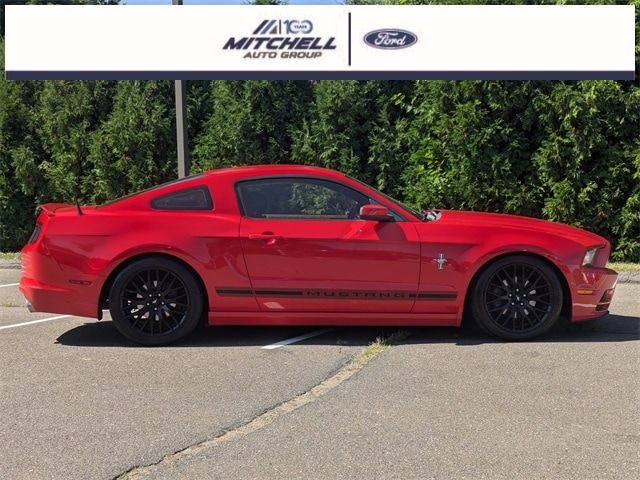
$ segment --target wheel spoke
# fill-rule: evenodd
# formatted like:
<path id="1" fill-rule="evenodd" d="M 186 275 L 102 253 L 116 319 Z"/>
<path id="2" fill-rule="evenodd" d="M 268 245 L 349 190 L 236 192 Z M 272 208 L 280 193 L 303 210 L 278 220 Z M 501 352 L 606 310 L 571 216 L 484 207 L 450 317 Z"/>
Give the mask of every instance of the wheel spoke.
<path id="1" fill-rule="evenodd" d="M 492 312 L 494 312 L 499 310 L 503 310 L 504 311 L 507 307 L 508 304 L 504 304 L 497 307 L 491 308 L 487 311 Z"/>
<path id="2" fill-rule="evenodd" d="M 508 297 L 505 295 L 500 295 L 490 291 L 489 292 L 488 290 L 487 295 L 491 295 L 495 297 L 496 300 L 506 300 Z"/>
<path id="3" fill-rule="evenodd" d="M 535 316 L 536 321 L 539 322 L 541 318 L 538 315 L 533 308 L 529 309 L 529 310 L 534 318 Z"/>
<path id="4" fill-rule="evenodd" d="M 170 274 L 167 272 L 165 272 L 165 273 L 161 280 L 158 281 L 158 289 L 162 294 L 166 290 L 165 285 L 165 283 Z M 174 278 L 176 277 L 171 276 Z"/>
<path id="5" fill-rule="evenodd" d="M 173 327 L 167 322 L 166 317 L 162 314 L 160 314 L 160 321 L 165 325 L 166 325 L 169 331 L 173 330 L 174 327 Z"/>
<path id="6" fill-rule="evenodd" d="M 534 311 L 538 311 L 544 314 L 545 313 L 547 313 L 547 309 L 543 309 L 536 306 L 531 306 L 531 309 Z"/>

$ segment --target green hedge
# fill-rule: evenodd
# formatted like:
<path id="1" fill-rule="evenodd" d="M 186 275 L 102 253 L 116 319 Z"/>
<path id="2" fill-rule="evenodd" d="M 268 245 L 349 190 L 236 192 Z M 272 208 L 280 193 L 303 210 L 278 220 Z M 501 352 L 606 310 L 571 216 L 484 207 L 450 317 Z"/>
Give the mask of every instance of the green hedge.
<path id="1" fill-rule="evenodd" d="M 360 178 L 415 206 L 511 212 L 565 222 L 597 232 L 612 240 L 615 260 L 640 261 L 640 89 L 637 82 L 592 81 L 572 82 L 419 82 L 331 81 L 311 82 L 221 81 L 188 83 L 189 133 L 195 171 L 229 165 L 290 162 L 328 166 Z M 85 82 L 8 82 L 0 79 L 0 251 L 17 250 L 24 244 L 33 226 L 36 204 L 53 201 L 103 202 L 175 177 L 176 167 L 173 82 Z"/>

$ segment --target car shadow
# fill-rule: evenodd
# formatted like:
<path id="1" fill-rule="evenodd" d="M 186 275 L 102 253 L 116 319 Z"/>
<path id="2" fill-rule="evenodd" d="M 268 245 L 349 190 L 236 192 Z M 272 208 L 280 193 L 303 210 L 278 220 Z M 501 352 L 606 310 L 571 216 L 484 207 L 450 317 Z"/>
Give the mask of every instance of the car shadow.
<path id="1" fill-rule="evenodd" d="M 172 347 L 204 347 L 208 346 L 225 347 L 245 347 L 250 346 L 261 347 L 319 330 L 327 329 L 326 333 L 305 340 L 300 343 L 320 345 L 335 345 L 366 346 L 375 338 L 388 336 L 390 332 L 397 329 L 385 327 L 324 327 L 302 326 L 225 326 L 209 327 L 202 325 L 186 338 L 170 345 Z M 98 347 L 140 347 L 135 343 L 128 340 L 119 333 L 112 322 L 108 320 L 98 322 L 86 323 L 68 330 L 57 338 L 56 343 L 69 346 Z"/>
<path id="2" fill-rule="evenodd" d="M 365 346 L 378 337 L 386 337 L 400 329 L 407 333 L 401 343 L 410 344 L 452 343 L 461 346 L 469 346 L 494 343 L 508 343 L 484 334 L 474 325 L 465 325 L 461 328 L 434 327 L 333 327 L 326 333 L 300 342 L 307 345 L 336 345 Z M 199 327 L 189 338 L 170 345 L 174 347 L 241 347 L 252 346 L 261 347 L 286 339 L 306 334 L 323 327 L 302 326 L 298 327 L 232 326 L 209 327 Z M 547 334 L 530 341 L 532 342 L 614 342 L 631 341 L 640 339 L 640 318 L 635 316 L 609 315 L 600 319 L 574 324 L 564 324 Z M 121 336 L 111 321 L 87 323 L 73 328 L 58 337 L 56 343 L 68 346 L 97 347 L 137 347 L 138 345 Z"/>
<path id="3" fill-rule="evenodd" d="M 640 317 L 611 314 L 601 318 L 578 323 L 562 322 L 548 333 L 530 340 L 524 343 L 572 343 L 607 342 L 620 342 L 640 340 Z M 413 344 L 444 343 L 454 343 L 460 346 L 470 346 L 495 343 L 513 343 L 488 336 L 472 322 L 459 329 L 426 327 L 418 327 L 409 329 L 409 334 L 404 343 Z"/>

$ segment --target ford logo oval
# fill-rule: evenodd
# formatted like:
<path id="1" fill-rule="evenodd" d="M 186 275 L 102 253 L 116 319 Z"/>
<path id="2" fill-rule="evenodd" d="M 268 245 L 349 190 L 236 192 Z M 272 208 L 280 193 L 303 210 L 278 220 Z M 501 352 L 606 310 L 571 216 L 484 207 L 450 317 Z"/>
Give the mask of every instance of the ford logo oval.
<path id="1" fill-rule="evenodd" d="M 367 33 L 363 38 L 364 42 L 370 46 L 375 48 L 386 49 L 400 49 L 409 47 L 417 43 L 418 37 L 413 33 L 405 30 L 397 29 L 379 29 Z"/>

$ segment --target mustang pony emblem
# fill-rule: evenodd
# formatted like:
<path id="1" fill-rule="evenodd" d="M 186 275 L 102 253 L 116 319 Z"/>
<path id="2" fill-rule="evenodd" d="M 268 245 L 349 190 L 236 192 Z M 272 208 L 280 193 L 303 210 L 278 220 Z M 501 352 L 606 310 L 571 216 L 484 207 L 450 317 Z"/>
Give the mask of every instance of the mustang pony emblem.
<path id="1" fill-rule="evenodd" d="M 438 268 L 439 270 L 443 270 L 445 267 L 445 265 L 447 262 L 445 255 L 442 253 L 440 253 L 437 258 L 436 257 L 433 261 L 438 264 Z"/>

